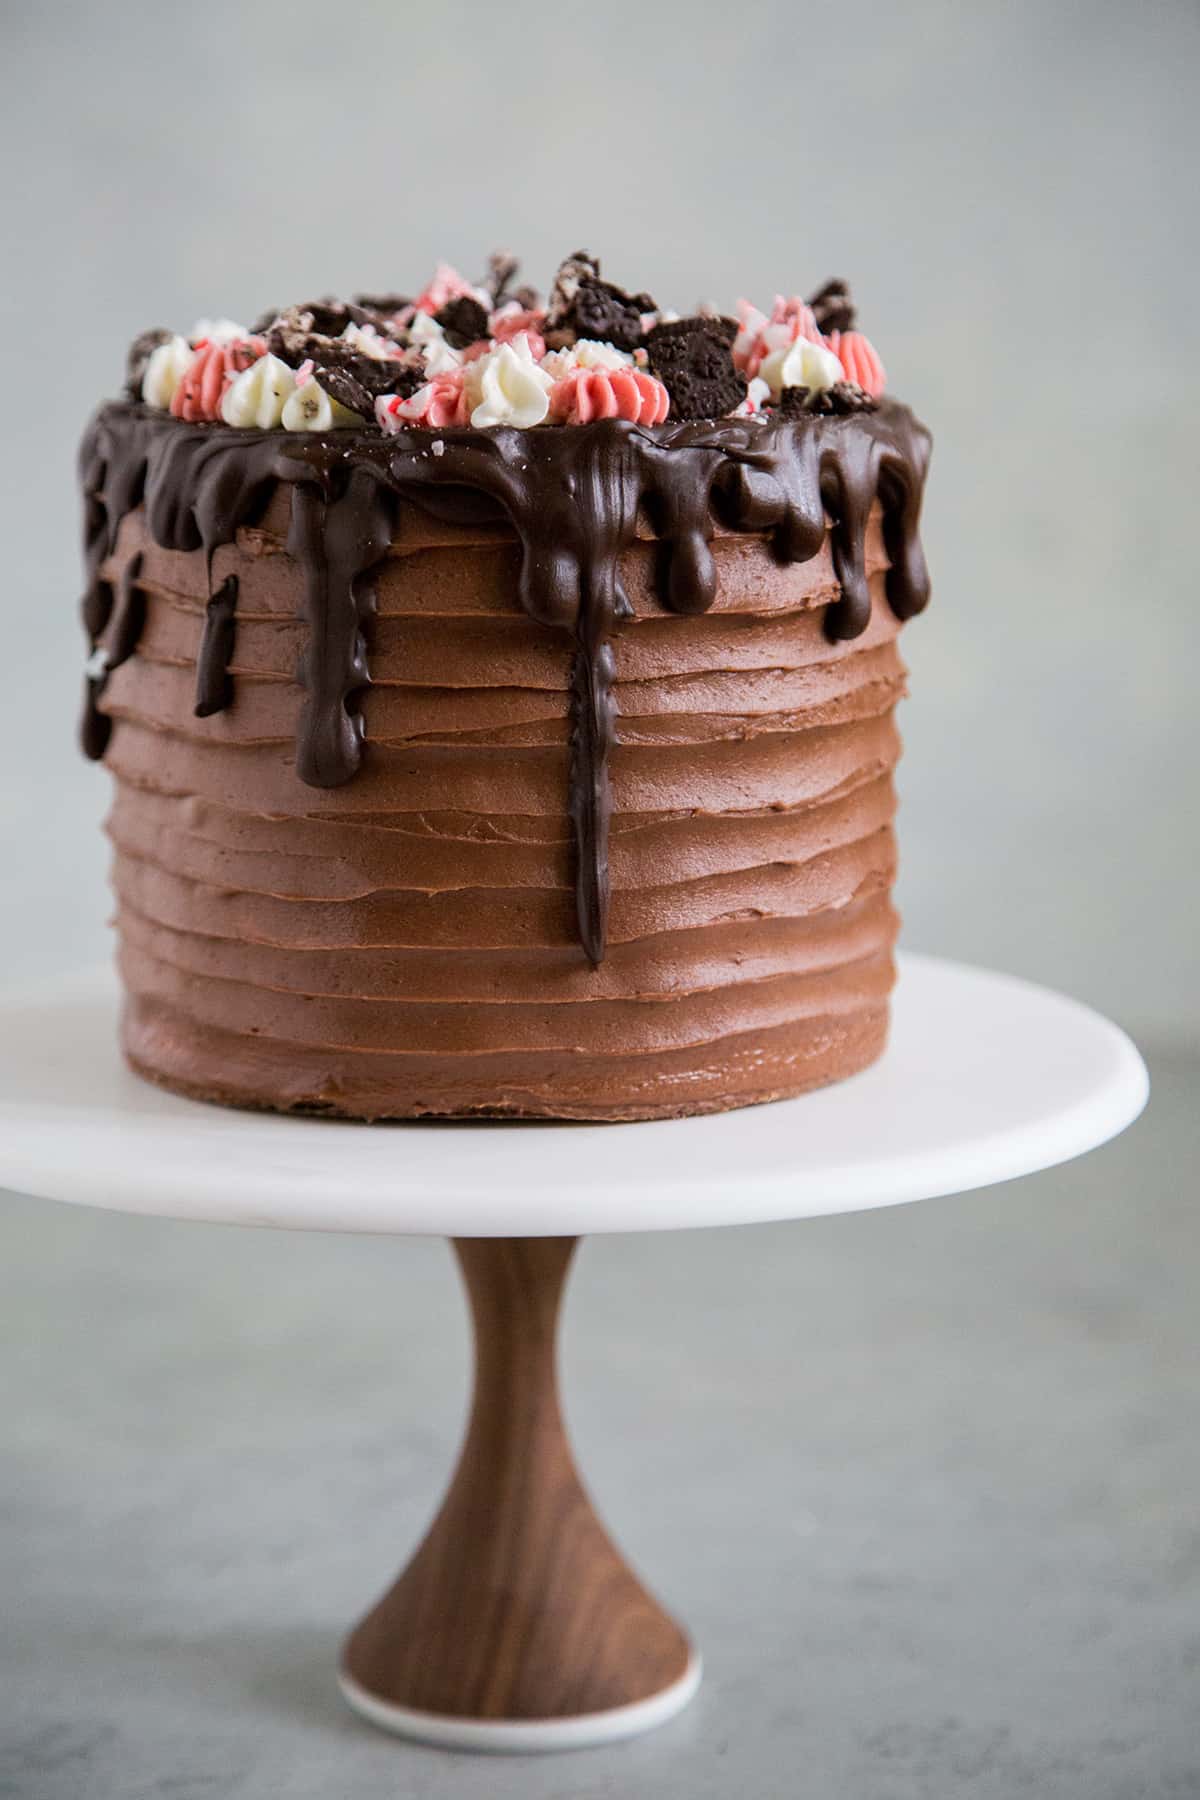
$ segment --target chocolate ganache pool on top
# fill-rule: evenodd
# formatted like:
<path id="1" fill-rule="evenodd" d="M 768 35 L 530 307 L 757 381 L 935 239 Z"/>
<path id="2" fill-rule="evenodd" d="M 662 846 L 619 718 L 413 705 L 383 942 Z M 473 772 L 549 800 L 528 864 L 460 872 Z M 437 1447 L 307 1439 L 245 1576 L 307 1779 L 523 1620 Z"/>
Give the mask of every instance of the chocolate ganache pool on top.
<path id="1" fill-rule="evenodd" d="M 204 320 L 188 337 L 152 330 L 132 344 L 125 397 L 100 408 L 82 445 L 89 643 L 83 747 L 108 765 L 125 1054 L 136 1071 L 177 1091 L 218 1102 L 370 1119 L 481 1116 L 625 1120 L 709 1112 L 791 1095 L 861 1070 L 884 1048 L 893 968 L 895 704 L 905 689 L 897 629 L 929 596 L 917 528 L 930 437 L 887 392 L 884 370 L 842 282 L 728 317 L 707 309 L 683 318 L 602 278 L 597 261 L 579 252 L 562 263 L 546 300 L 518 283 L 514 258 L 496 255 L 478 285 L 443 264 L 422 293 L 319 300 L 264 314 L 252 327 Z"/>

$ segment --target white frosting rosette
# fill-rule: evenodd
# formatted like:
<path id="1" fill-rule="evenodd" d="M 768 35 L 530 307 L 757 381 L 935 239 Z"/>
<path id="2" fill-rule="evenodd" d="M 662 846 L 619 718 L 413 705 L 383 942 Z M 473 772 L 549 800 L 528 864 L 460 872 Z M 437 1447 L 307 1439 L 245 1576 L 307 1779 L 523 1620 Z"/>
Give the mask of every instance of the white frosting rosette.
<path id="1" fill-rule="evenodd" d="M 251 334 L 241 325 L 227 318 L 208 319 L 201 318 L 195 322 L 190 335 L 193 343 L 205 340 L 214 343 L 224 344 L 245 341 Z"/>
<path id="2" fill-rule="evenodd" d="M 632 354 L 621 350 L 609 343 L 596 340 L 579 339 L 570 347 L 548 353 L 539 365 L 557 381 L 575 368 L 614 370 L 634 365 L 635 359 Z"/>
<path id="3" fill-rule="evenodd" d="M 225 423 L 236 428 L 274 429 L 282 424 L 286 405 L 296 388 L 296 372 L 273 354 L 268 353 L 259 358 L 231 382 L 221 399 L 221 416 Z"/>
<path id="4" fill-rule="evenodd" d="M 549 396 L 554 377 L 534 360 L 526 334 L 522 333 L 511 343 L 503 344 L 465 367 L 465 389 L 472 425 L 479 428 L 503 425 L 528 428 L 543 422 L 549 410 Z"/>
<path id="5" fill-rule="evenodd" d="M 169 410 L 174 394 L 193 359 L 193 351 L 188 339 L 176 334 L 157 346 L 148 359 L 142 381 L 141 396 L 146 405 L 159 410 Z"/>
<path id="6" fill-rule="evenodd" d="M 364 424 L 360 415 L 344 406 L 325 391 L 309 370 L 302 368 L 298 373 L 295 386 L 282 408 L 280 423 L 284 430 L 322 432 Z"/>
<path id="7" fill-rule="evenodd" d="M 842 365 L 832 351 L 799 336 L 791 344 L 771 352 L 761 363 L 758 374 L 767 384 L 773 397 L 777 399 L 784 388 L 805 387 L 814 392 L 825 390 L 846 379 Z"/>

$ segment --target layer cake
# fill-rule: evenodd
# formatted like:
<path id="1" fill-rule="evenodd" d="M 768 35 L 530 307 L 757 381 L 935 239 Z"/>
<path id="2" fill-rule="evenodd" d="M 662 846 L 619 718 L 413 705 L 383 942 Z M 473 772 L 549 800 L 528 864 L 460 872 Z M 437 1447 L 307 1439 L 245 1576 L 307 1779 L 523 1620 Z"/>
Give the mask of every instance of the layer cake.
<path id="1" fill-rule="evenodd" d="M 545 303 L 513 285 L 511 259 L 497 257 L 479 285 L 442 268 L 422 294 L 317 302 L 267 315 L 245 332 L 226 321 L 136 341 L 126 397 L 100 409 L 83 442 L 90 646 L 83 745 L 114 777 L 111 836 L 126 1057 L 146 1077 L 203 1100 L 368 1119 L 498 1117 L 625 1120 L 704 1113 L 791 1095 L 860 1071 L 884 1048 L 893 968 L 895 706 L 905 687 L 897 630 L 928 598 L 917 528 L 929 435 L 887 394 L 878 357 L 856 326 L 844 283 L 729 320 L 705 311 L 681 320 L 603 280 L 591 257 L 565 262 Z"/>

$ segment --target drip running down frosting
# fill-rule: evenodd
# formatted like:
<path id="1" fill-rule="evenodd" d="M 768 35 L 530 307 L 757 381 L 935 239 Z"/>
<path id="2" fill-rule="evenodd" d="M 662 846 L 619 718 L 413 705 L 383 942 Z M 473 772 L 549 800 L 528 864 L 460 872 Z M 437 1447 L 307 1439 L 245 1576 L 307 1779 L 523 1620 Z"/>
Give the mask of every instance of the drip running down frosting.
<path id="1" fill-rule="evenodd" d="M 336 787 L 354 776 L 364 751 L 359 696 L 370 680 L 366 628 L 372 602 L 366 576 L 391 543 L 399 499 L 415 495 L 428 509 L 510 520 L 524 549 L 516 597 L 532 618 L 568 633 L 574 645 L 572 762 L 568 806 L 577 844 L 577 903 L 580 938 L 593 963 L 603 958 L 608 896 L 609 755 L 614 739 L 611 639 L 629 610 L 617 567 L 645 509 L 665 549 L 662 602 L 677 613 L 706 612 L 717 594 L 709 540 L 717 515 L 732 528 L 766 534 L 781 561 L 807 561 L 824 544 L 826 507 L 832 517 L 831 546 L 841 597 L 826 610 L 826 630 L 847 639 L 863 632 L 871 611 L 863 547 L 868 515 L 878 499 L 889 556 L 887 600 L 898 619 L 909 618 L 925 604 L 927 583 L 916 529 L 928 439 L 906 410 L 891 403 L 864 417 L 666 427 L 653 434 L 610 420 L 575 433 L 410 433 L 400 440 L 337 443 L 184 425 L 121 404 L 103 410 L 84 439 L 83 481 L 91 512 L 89 552 L 94 568 L 112 551 L 121 519 L 141 500 L 153 540 L 168 549 L 203 551 L 206 561 L 254 520 L 279 482 L 291 489 L 290 553 L 303 573 L 309 644 L 303 656 L 296 773 L 312 787 Z M 110 629 L 105 590 L 93 579 L 84 613 L 100 657 L 91 678 L 84 742 L 90 756 L 103 755 L 110 723 L 98 709 L 107 676 L 136 647 L 136 613 L 127 570 Z M 227 665 L 236 598 L 227 581 L 209 599 L 196 702 L 205 717 L 233 698 Z"/>
<path id="2" fill-rule="evenodd" d="M 100 410 L 80 453 L 87 512 L 88 753 L 114 768 L 119 914 L 135 1062 L 177 1086 L 260 1104 L 325 1105 L 362 1116 L 487 1110 L 617 1118 L 713 1108 L 829 1080 L 878 1053 L 888 982 L 891 714 L 901 677 L 890 639 L 928 597 L 917 524 L 930 439 L 904 406 L 882 397 L 882 365 L 855 325 L 844 283 L 736 320 L 674 318 L 602 281 L 591 258 L 566 263 L 544 308 L 497 258 L 488 289 L 442 269 L 421 296 L 289 309 L 243 333 L 225 321 L 188 341 L 148 333 L 130 353 L 133 397 Z M 659 1094 L 640 1061 L 636 1096 L 597 1071 L 663 986 L 678 997 L 662 1039 Z M 584 989 L 559 959 L 554 834 L 537 854 L 559 758 Z M 529 622 L 512 674 L 500 619 L 453 620 L 505 544 L 516 559 L 496 607 Z M 393 992 L 412 1042 L 442 1057 L 415 1099 L 397 1092 L 398 1045 L 366 1002 Z M 733 933 L 743 1017 L 763 1035 L 761 1050 L 736 1049 L 738 1078 L 703 1059 L 703 1031 L 739 1037 L 724 942 Z M 850 956 L 865 996 L 853 1026 L 786 1025 L 816 1004 L 843 1007 L 830 985 L 837 956 Z M 501 1081 L 500 1018 L 522 1041 L 519 1098 Z M 353 865 L 378 887 L 335 903 L 352 819 Z M 562 690 L 562 751 L 551 719 L 514 696 Z M 753 678 L 728 675 L 751 644 L 722 623 L 727 609 L 756 633 Z M 488 918 L 467 904 L 485 863 L 498 881 Z M 304 1045 L 310 1033 L 342 1048 L 354 1080 Z M 573 1077 L 555 1065 L 569 1019 L 580 1021 Z M 405 900 L 386 858 L 406 845 L 413 861 Z M 258 1045 L 239 1079 L 213 1078 L 251 1040 Z M 425 629 L 438 633 L 438 671 L 421 673 Z M 375 942 L 381 962 L 367 980 L 359 958 Z M 206 1056 L 181 1051 L 181 1017 Z M 252 875 L 283 858 L 268 891 Z M 293 919 L 296 881 L 315 888 Z"/>

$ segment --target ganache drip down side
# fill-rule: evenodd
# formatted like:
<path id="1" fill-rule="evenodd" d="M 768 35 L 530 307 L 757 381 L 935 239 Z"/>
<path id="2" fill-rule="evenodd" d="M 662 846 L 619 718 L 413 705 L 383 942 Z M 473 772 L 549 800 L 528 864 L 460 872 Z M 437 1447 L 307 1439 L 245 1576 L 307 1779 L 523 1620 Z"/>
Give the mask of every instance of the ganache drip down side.
<path id="1" fill-rule="evenodd" d="M 230 670 L 236 638 L 237 575 L 229 574 L 208 601 L 197 663 L 194 714 L 199 718 L 209 717 L 231 705 L 233 691 Z"/>
<path id="2" fill-rule="evenodd" d="M 371 571 L 388 551 L 403 500 L 464 520 L 508 518 L 522 548 L 518 600 L 532 619 L 561 630 L 571 644 L 569 815 L 574 836 L 578 938 L 593 965 L 603 959 L 608 908 L 609 759 L 618 736 L 613 686 L 613 640 L 631 609 L 620 580 L 620 559 L 646 518 L 660 544 L 659 593 L 663 606 L 679 614 L 704 613 L 717 597 L 711 540 L 715 527 L 767 536 L 780 562 L 804 562 L 820 552 L 827 530 L 840 596 L 826 608 L 825 629 L 833 639 L 856 638 L 871 618 L 864 550 L 868 515 L 879 502 L 888 557 L 886 600 L 901 621 L 923 609 L 930 589 L 917 529 L 930 437 L 906 407 L 887 400 L 875 412 L 776 419 L 731 418 L 644 428 L 614 418 L 568 431 L 545 428 L 316 436 L 185 423 L 128 403 L 105 406 L 88 427 L 81 451 L 87 581 L 82 613 L 92 649 L 82 742 L 90 758 L 103 756 L 112 724 L 99 707 L 107 672 L 135 650 L 140 624 L 136 559 L 125 569 L 116 598 L 101 575 L 125 516 L 143 503 L 149 536 L 164 550 L 205 552 L 210 596 L 197 671 L 196 714 L 207 717 L 232 702 L 231 659 L 236 628 L 236 580 L 212 587 L 212 556 L 260 518 L 279 484 L 290 488 L 292 517 L 286 546 L 301 572 L 307 643 L 299 675 L 304 692 L 297 733 L 296 772 L 309 786 L 334 787 L 352 778 L 364 754 L 360 696 L 370 682 Z"/>

